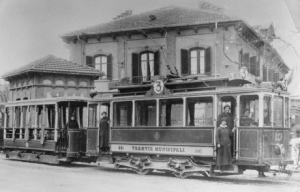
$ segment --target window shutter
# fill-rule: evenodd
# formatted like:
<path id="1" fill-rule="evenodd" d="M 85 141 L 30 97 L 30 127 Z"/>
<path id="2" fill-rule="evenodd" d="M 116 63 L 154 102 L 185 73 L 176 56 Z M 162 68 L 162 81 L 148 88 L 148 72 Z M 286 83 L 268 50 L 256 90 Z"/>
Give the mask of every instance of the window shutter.
<path id="1" fill-rule="evenodd" d="M 251 74 L 256 76 L 256 56 L 252 56 L 251 58 L 250 56 L 250 72 Z"/>
<path id="2" fill-rule="evenodd" d="M 263 70 L 263 81 L 267 82 L 267 71 L 268 71 L 266 67 L 264 65 Z"/>
<path id="3" fill-rule="evenodd" d="M 260 56 L 258 56 L 256 68 L 256 76 L 259 77 L 260 77 Z"/>
<path id="4" fill-rule="evenodd" d="M 135 53 L 132 53 L 132 81 L 135 85 L 135 83 L 140 83 L 139 77 L 137 76 L 140 76 L 141 72 L 140 73 L 141 68 L 140 70 L 141 67 L 139 67 L 139 54 Z"/>
<path id="5" fill-rule="evenodd" d="M 268 74 L 269 72 L 268 79 L 269 82 L 275 80 L 273 79 L 274 77 L 274 70 L 273 69 L 269 69 Z"/>
<path id="6" fill-rule="evenodd" d="M 132 76 L 139 76 L 139 55 L 136 53 L 132 53 Z"/>
<path id="7" fill-rule="evenodd" d="M 239 59 L 240 67 L 243 66 L 243 50 L 242 48 L 239 52 Z"/>
<path id="8" fill-rule="evenodd" d="M 249 63 L 250 65 L 249 58 L 249 53 L 244 53 L 243 56 L 243 60 L 242 64 L 243 62 L 242 68 L 243 66 L 247 68 L 248 71 L 250 71 L 249 68 L 250 68 Z"/>
<path id="9" fill-rule="evenodd" d="M 89 56 L 86 56 L 86 65 L 90 67 L 94 67 L 93 64 L 93 57 Z"/>
<path id="10" fill-rule="evenodd" d="M 160 61 L 160 52 L 158 51 L 157 50 L 154 54 L 154 75 L 159 75 Z"/>
<path id="11" fill-rule="evenodd" d="M 184 49 L 181 49 L 181 74 L 184 75 L 189 75 L 189 70 L 190 66 L 188 65 L 190 65 L 189 56 L 189 51 Z"/>
<path id="12" fill-rule="evenodd" d="M 111 54 L 107 56 L 107 79 L 112 79 L 112 55 Z"/>
<path id="13" fill-rule="evenodd" d="M 207 47 L 209 48 L 205 49 L 205 73 L 211 73 L 211 47 Z"/>

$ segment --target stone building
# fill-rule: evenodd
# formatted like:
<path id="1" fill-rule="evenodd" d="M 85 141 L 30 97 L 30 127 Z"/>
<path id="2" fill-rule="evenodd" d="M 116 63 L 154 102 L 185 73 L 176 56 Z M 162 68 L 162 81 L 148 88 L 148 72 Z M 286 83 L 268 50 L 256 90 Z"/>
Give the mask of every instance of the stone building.
<path id="1" fill-rule="evenodd" d="M 2 77 L 7 81 L 9 81 L 9 101 L 27 100 L 34 99 L 57 97 L 76 96 L 89 97 L 91 89 L 94 89 L 94 79 L 98 79 L 101 75 L 101 72 L 90 67 L 81 65 L 62 59 L 50 55 L 40 59 L 32 62 L 16 70 L 9 72 Z"/>
<path id="2" fill-rule="evenodd" d="M 101 91 L 105 91 L 111 88 L 116 88 L 117 82 L 126 77 L 131 84 L 141 84 L 155 79 L 160 76 L 165 76 L 172 73 L 182 76 L 194 76 L 199 79 L 220 78 L 228 78 L 230 73 L 237 73 L 243 66 L 247 68 L 247 72 L 254 77 L 259 77 L 264 81 L 277 81 L 285 76 L 289 69 L 282 59 L 273 47 L 265 40 L 245 21 L 236 17 L 225 15 L 217 10 L 196 9 L 192 9 L 177 7 L 167 7 L 135 15 L 128 14 L 124 14 L 115 20 L 85 29 L 66 34 L 61 38 L 70 46 L 70 60 L 74 62 L 93 67 L 102 71 L 106 74 L 95 81 L 96 90 Z"/>

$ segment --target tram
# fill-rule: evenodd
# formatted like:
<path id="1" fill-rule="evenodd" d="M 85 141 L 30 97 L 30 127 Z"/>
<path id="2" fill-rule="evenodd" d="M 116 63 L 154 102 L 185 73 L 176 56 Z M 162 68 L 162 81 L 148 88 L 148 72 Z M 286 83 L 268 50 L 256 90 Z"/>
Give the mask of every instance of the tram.
<path id="1" fill-rule="evenodd" d="M 77 161 L 88 162 L 95 162 L 97 158 L 86 156 L 86 145 L 87 139 L 86 134 L 86 129 L 82 129 L 86 125 L 87 107 L 87 98 L 79 97 L 63 97 L 61 98 L 47 98 L 8 102 L 5 106 L 5 113 L 3 135 L 2 139 L 3 145 L 7 158 L 22 160 L 56 164 L 61 163 L 65 163 Z M 76 116 L 80 129 L 68 130 L 64 128 L 72 115 Z"/>
<path id="2" fill-rule="evenodd" d="M 205 176 L 210 176 L 220 173 L 216 165 L 217 153 L 215 134 L 218 126 L 218 115 L 222 113 L 225 105 L 231 106 L 230 112 L 235 120 L 236 131 L 233 138 L 233 163 L 225 173 L 230 174 L 242 174 L 247 168 L 261 172 L 280 172 L 292 174 L 284 168 L 290 162 L 290 150 L 289 146 L 290 134 L 290 101 L 288 92 L 273 86 L 265 85 L 259 82 L 255 85 L 246 79 L 232 78 L 216 78 L 179 77 L 173 78 L 159 77 L 154 81 L 137 85 L 122 83 L 115 86 L 119 91 L 111 97 L 97 97 L 92 98 L 74 97 L 67 97 L 17 101 L 7 103 L 5 107 L 5 117 L 3 139 L 6 158 L 49 163 L 74 162 L 101 162 L 105 161 L 115 165 L 116 168 L 128 168 L 139 174 L 146 174 L 154 170 L 173 174 L 177 177 L 184 178 L 194 174 L 201 174 Z M 111 121 L 109 129 L 109 152 L 104 152 L 99 148 L 101 139 L 99 124 L 100 120 L 100 115 L 103 111 L 107 112 Z M 63 129 L 71 115 L 75 115 L 79 125 L 79 129 Z M 273 165 L 278 165 L 280 169 L 271 169 Z"/>

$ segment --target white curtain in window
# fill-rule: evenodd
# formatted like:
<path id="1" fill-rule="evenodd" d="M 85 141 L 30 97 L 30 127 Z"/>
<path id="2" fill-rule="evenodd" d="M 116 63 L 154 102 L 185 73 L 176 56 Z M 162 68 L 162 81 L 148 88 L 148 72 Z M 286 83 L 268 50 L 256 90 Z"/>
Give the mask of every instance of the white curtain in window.
<path id="1" fill-rule="evenodd" d="M 192 52 L 191 50 L 191 69 L 190 73 L 193 74 L 197 74 L 197 50 L 193 50 Z"/>

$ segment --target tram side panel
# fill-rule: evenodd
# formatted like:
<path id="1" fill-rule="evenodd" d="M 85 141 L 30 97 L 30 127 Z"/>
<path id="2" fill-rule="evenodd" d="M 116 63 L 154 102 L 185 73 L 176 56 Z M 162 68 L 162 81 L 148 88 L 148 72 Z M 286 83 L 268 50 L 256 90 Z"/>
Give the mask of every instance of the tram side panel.
<path id="1" fill-rule="evenodd" d="M 175 128 L 169 127 L 163 127 L 131 128 L 127 128 L 111 127 L 111 148 L 112 152 L 125 153 L 129 153 L 163 155 L 171 155 L 194 156 L 209 157 L 213 157 L 214 153 L 214 127 L 204 127 L 200 128 L 190 127 L 179 127 Z"/>
<path id="2" fill-rule="evenodd" d="M 247 127 L 249 128 L 240 128 L 238 132 L 239 136 L 238 147 L 239 145 L 238 152 L 238 164 L 243 165 L 263 166 L 267 165 L 269 166 L 289 163 L 290 159 L 289 160 L 290 155 L 289 146 L 289 134 L 290 136 L 289 130 L 277 128 L 278 129 L 270 128 L 266 129 L 260 128 L 256 128 L 258 127 L 253 128 Z"/>

